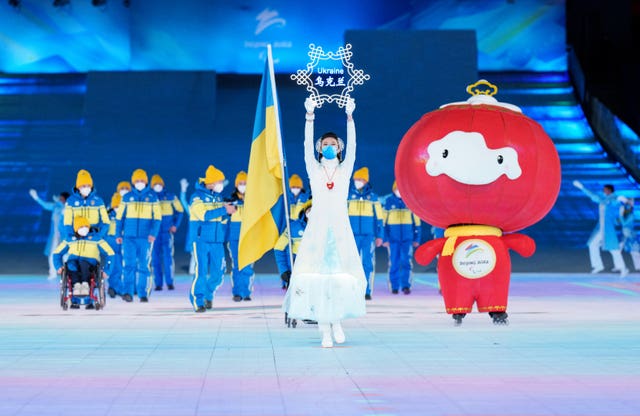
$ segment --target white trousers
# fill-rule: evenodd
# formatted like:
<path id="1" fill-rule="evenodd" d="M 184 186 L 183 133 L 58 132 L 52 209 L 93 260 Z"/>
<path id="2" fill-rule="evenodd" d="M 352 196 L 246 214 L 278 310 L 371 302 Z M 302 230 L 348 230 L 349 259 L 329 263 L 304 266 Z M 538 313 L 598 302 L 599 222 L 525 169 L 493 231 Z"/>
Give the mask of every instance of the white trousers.
<path id="1" fill-rule="evenodd" d="M 594 269 L 604 269 L 601 254 L 601 248 L 603 241 L 603 237 L 602 233 L 597 233 L 588 244 L 591 267 Z M 608 250 L 611 255 L 613 260 L 614 270 L 621 271 L 627 269 L 620 249 L 615 250 Z"/>

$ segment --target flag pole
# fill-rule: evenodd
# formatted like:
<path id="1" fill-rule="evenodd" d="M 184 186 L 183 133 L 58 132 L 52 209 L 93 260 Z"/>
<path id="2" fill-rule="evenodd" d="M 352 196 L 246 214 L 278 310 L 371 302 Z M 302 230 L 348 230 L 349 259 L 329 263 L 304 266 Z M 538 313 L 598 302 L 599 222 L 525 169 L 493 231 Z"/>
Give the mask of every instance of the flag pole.
<path id="1" fill-rule="evenodd" d="M 273 97 L 276 128 L 279 136 L 277 140 L 282 172 L 281 171 L 284 204 L 285 208 L 286 228 L 289 239 L 288 250 L 289 258 L 291 267 L 293 268 L 293 254 L 292 250 L 293 240 L 293 236 L 291 235 L 290 218 L 288 198 L 288 189 L 286 185 L 286 162 L 282 147 L 283 146 L 280 122 L 279 109 L 279 103 L 276 95 L 275 74 L 272 53 L 272 48 L 271 44 L 267 44 L 267 57 L 269 68 L 269 75 Z"/>

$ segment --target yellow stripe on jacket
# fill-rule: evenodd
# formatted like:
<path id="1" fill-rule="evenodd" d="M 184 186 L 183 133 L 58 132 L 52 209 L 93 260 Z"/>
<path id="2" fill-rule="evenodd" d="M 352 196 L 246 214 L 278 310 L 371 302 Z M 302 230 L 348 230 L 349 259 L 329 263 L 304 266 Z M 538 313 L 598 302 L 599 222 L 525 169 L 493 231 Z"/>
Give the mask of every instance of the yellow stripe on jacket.
<path id="1" fill-rule="evenodd" d="M 127 218 L 148 219 L 150 220 L 155 219 L 160 220 L 162 216 L 160 206 L 157 202 L 135 201 L 130 202 L 123 202 L 119 208 L 118 207 L 117 219 L 121 220 L 126 206 L 126 214 Z"/>
<path id="2" fill-rule="evenodd" d="M 100 247 L 104 250 L 108 256 L 114 255 L 114 252 L 108 244 L 102 239 L 97 241 L 85 239 L 79 239 L 81 240 L 68 241 L 64 241 L 55 249 L 54 254 L 58 254 L 68 247 L 67 254 L 71 257 L 73 256 L 93 259 L 99 262 L 100 260 Z"/>
<path id="3" fill-rule="evenodd" d="M 94 225 L 100 223 L 109 224 L 110 222 L 107 211 L 103 204 L 99 206 L 78 206 L 80 207 L 65 206 L 63 217 L 64 226 L 73 226 L 73 221 L 75 218 L 80 216 L 85 218 L 89 221 L 90 225 Z"/>
<path id="4" fill-rule="evenodd" d="M 205 214 L 209 211 L 216 209 L 221 208 L 225 206 L 225 202 L 219 201 L 203 202 L 199 197 L 195 197 L 192 202 L 190 208 L 190 221 L 205 221 Z M 224 215 L 223 217 L 216 217 L 209 221 L 213 222 L 218 222 L 223 220 Z"/>
<path id="5" fill-rule="evenodd" d="M 420 221 L 410 210 L 406 209 L 394 209 L 387 211 L 386 219 L 385 223 L 389 225 L 408 224 L 420 225 Z"/>

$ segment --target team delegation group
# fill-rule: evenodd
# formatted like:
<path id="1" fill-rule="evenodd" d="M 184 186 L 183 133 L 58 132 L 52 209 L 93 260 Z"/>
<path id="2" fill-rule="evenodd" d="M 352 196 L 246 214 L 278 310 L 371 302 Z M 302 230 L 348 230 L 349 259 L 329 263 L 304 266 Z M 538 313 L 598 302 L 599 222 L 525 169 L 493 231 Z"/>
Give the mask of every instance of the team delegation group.
<path id="1" fill-rule="evenodd" d="M 119 183 L 108 207 L 96 193 L 92 177 L 87 170 L 79 170 L 72 194 L 61 193 L 52 204 L 41 200 L 34 189 L 30 191 L 32 197 L 46 209 L 53 211 L 50 236 L 45 254 L 49 256 L 50 278 L 63 272 L 65 266 L 71 282 L 71 308 L 80 308 L 76 296 L 88 296 L 91 269 L 104 258 L 103 271 L 108 278 L 108 293 L 110 297 L 121 296 L 124 301 L 132 302 L 136 294 L 141 302 L 148 302 L 151 290 L 174 289 L 174 236 L 186 211 L 188 218 L 186 251 L 191 253 L 189 272 L 194 278 L 188 295 L 195 312 L 204 312 L 212 307 L 215 292 L 221 284 L 227 267 L 225 257 L 230 257 L 233 301 L 250 301 L 254 271 L 251 265 L 238 270 L 237 265 L 239 241 L 247 177 L 243 170 L 236 175 L 231 195 L 223 195 L 227 181 L 223 172 L 211 165 L 197 182 L 193 194 L 187 199 L 188 182 L 183 178 L 179 197 L 166 190 L 162 177 L 156 174 L 149 179 L 145 171 L 139 168 L 133 172 L 130 183 L 125 181 Z M 411 293 L 412 250 L 419 245 L 421 237 L 421 221 L 406 208 L 394 182 L 391 194 L 382 199 L 374 192 L 370 183 L 368 168 L 364 167 L 353 172 L 348 201 L 349 219 L 367 281 L 365 299 L 371 300 L 375 262 L 375 247 L 385 246 L 389 253 L 389 283 L 392 293 Z M 311 213 L 312 199 L 306 190 L 300 175 L 294 174 L 289 179 L 288 199 L 290 207 L 290 239 L 287 230 L 280 237 L 273 249 L 283 289 L 287 288 L 291 274 L 289 243 L 294 258 Z M 86 307 L 94 307 L 90 301 Z"/>

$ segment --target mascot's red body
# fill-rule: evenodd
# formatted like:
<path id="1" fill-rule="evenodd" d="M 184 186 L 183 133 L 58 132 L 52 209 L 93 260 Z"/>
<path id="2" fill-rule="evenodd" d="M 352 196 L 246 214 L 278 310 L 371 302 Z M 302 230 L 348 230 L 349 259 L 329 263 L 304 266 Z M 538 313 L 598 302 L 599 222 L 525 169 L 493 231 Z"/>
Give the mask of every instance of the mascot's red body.
<path id="1" fill-rule="evenodd" d="M 397 153 L 395 167 L 398 189 L 408 207 L 427 223 L 446 229 L 444 237 L 427 242 L 416 250 L 415 257 L 419 264 L 428 264 L 439 254 L 438 275 L 446 310 L 459 323 L 476 301 L 479 312 L 489 312 L 496 323 L 505 323 L 511 266 L 508 250 L 513 250 L 526 257 L 535 253 L 535 243 L 530 237 L 515 232 L 535 223 L 544 217 L 555 203 L 560 187 L 560 163 L 555 147 L 540 125 L 522 114 L 518 107 L 496 101 L 492 96 L 498 90 L 484 80 L 469 87 L 468 92 L 480 83 L 494 89 L 493 94 L 478 92 L 466 102 L 447 105 L 422 117 L 404 136 Z"/>

